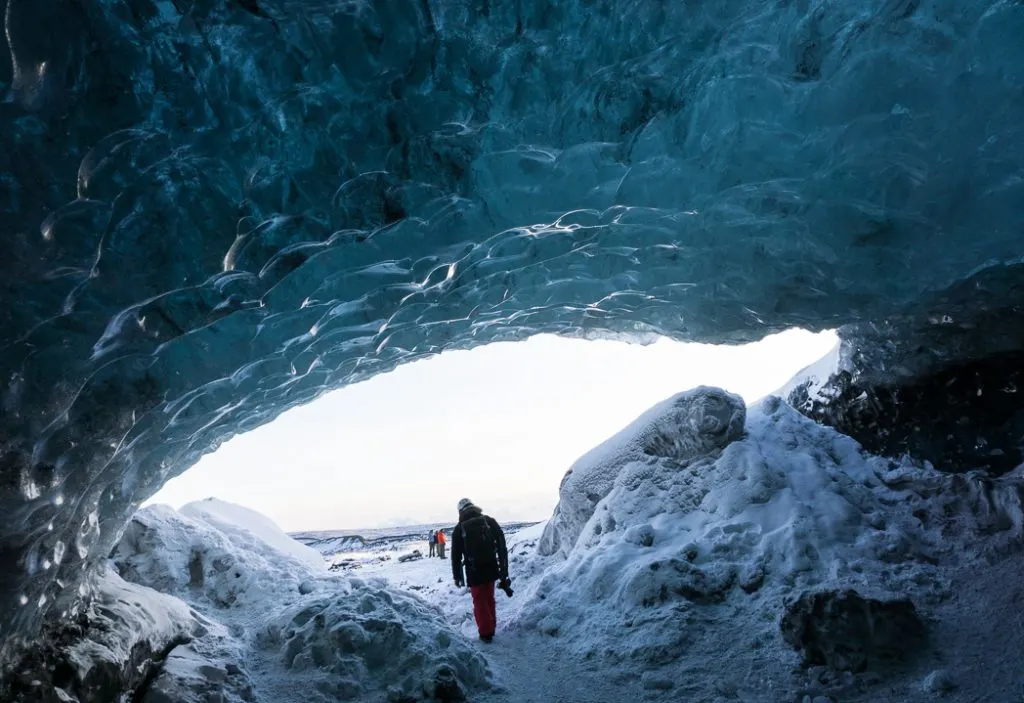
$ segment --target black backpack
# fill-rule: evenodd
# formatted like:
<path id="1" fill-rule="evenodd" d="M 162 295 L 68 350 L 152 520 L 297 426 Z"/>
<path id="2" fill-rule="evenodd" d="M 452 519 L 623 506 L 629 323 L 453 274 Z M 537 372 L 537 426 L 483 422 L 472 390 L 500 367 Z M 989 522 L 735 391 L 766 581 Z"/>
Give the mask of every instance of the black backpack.
<path id="1" fill-rule="evenodd" d="M 486 516 L 480 515 L 461 522 L 460 527 L 462 535 L 464 557 L 467 565 L 477 568 L 497 564 L 497 543 L 491 527 Z"/>

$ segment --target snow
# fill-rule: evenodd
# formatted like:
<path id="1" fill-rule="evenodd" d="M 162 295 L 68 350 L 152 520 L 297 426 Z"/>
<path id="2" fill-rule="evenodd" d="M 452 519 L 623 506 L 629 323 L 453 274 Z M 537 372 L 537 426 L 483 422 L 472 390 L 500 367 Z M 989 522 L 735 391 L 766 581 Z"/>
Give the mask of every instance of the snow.
<path id="1" fill-rule="evenodd" d="M 223 652 L 212 652 L 201 646 L 205 643 L 188 643 L 174 648 L 167 657 L 159 673 L 149 686 L 143 703 L 208 703 L 215 701 L 230 703 L 253 700 L 254 692 L 247 674 L 235 663 L 222 657 Z"/>
<path id="2" fill-rule="evenodd" d="M 318 551 L 300 543 L 288 535 L 269 518 L 251 509 L 214 498 L 208 498 L 201 501 L 192 502 L 183 506 L 179 512 L 186 517 L 202 521 L 226 534 L 244 538 L 244 532 L 302 563 L 314 571 L 322 571 L 326 569 L 322 556 Z"/>
<path id="3" fill-rule="evenodd" d="M 95 701 L 128 702 L 130 692 L 144 686 L 159 669 L 165 655 L 180 644 L 201 637 L 217 638 L 219 629 L 180 600 L 141 585 L 124 581 L 105 563 L 90 574 L 90 598 L 60 620 L 50 623 L 29 656 L 19 666 L 4 670 L 4 701 L 19 703 L 59 701 L 70 703 L 91 703 Z"/>
<path id="4" fill-rule="evenodd" d="M 477 642 L 469 592 L 454 586 L 447 558 L 398 559 L 427 545 L 407 532 L 359 553 L 330 557 L 347 571 L 330 573 L 264 518 L 240 507 L 205 501 L 180 510 L 151 505 L 136 514 L 111 558 L 122 578 L 163 591 L 151 622 L 138 625 L 143 632 L 168 632 L 169 622 L 198 623 L 189 643 L 175 646 L 144 700 L 148 702 L 222 700 L 286 703 L 467 699 L 483 703 L 563 700 L 596 703 L 629 700 L 773 701 L 786 700 L 945 700 L 1014 699 L 1020 692 L 1014 657 L 992 657 L 993 632 L 1003 653 L 1024 647 L 1024 616 L 1016 616 L 1019 591 L 1005 587 L 1024 566 L 1024 469 L 994 480 L 980 474 L 949 476 L 908 459 L 893 461 L 866 453 L 855 441 L 807 419 L 774 395 L 746 408 L 740 399 L 716 389 L 700 388 L 671 397 L 576 462 L 560 489 L 560 504 L 549 521 L 508 531 L 513 598 L 497 592 L 498 634 L 493 644 Z M 932 633 L 928 645 L 909 653 L 905 669 L 854 673 L 800 667 L 800 656 L 783 641 L 779 623 L 787 605 L 804 594 L 852 589 L 865 598 L 910 599 Z M 101 654 L 93 644 L 78 655 L 82 665 Z M 125 621 L 138 622 L 141 614 L 126 606 Z M 984 662 L 986 677 L 973 673 Z"/>
<path id="5" fill-rule="evenodd" d="M 972 595 L 965 604 L 957 596 L 973 589 L 952 586 L 958 580 L 977 582 L 976 570 L 1013 553 L 1009 568 L 1020 568 L 1022 475 L 999 478 L 950 476 L 908 460 L 897 462 L 868 454 L 853 440 L 809 421 L 775 396 L 750 406 L 744 431 L 724 447 L 699 454 L 651 456 L 629 438 L 667 407 L 664 403 L 579 462 L 606 484 L 574 543 L 530 559 L 528 570 L 512 569 L 519 578 L 516 597 L 525 597 L 507 625 L 513 631 L 542 633 L 558 643 L 561 654 L 577 661 L 604 660 L 612 677 L 639 673 L 644 694 L 691 700 L 778 700 L 790 697 L 769 693 L 802 690 L 814 699 L 819 693 L 843 700 L 915 699 L 906 692 L 937 686 L 935 678 L 920 683 L 956 650 L 957 634 L 998 616 L 1006 597 Z M 781 641 L 778 623 L 783 603 L 800 593 L 847 588 L 877 599 L 910 598 L 930 621 L 945 620 L 947 647 L 923 652 L 907 672 L 846 680 L 813 669 L 794 677 L 799 658 Z M 1016 676 L 1007 665 L 1001 673 L 1001 687 L 1015 686 Z M 966 665 L 960 673 L 943 671 L 942 681 L 959 681 L 971 673 Z M 1009 627 L 1004 641 L 1021 641 L 1021 628 Z M 961 700 L 976 700 L 985 688 L 970 694 L 958 687 Z M 579 500 L 564 481 L 561 499 Z"/>
<path id="6" fill-rule="evenodd" d="M 856 585 L 862 592 L 929 593 L 937 600 L 945 591 L 932 563 L 937 536 L 925 533 L 908 507 L 885 502 L 879 475 L 885 461 L 863 455 L 854 441 L 806 419 L 775 397 L 751 408 L 745 438 L 732 441 L 724 450 L 688 458 L 615 455 L 614 485 L 596 507 L 565 559 L 555 558 L 533 588 L 532 597 L 518 619 L 518 626 L 553 635 L 566 635 L 564 647 L 581 658 L 611 652 L 646 669 L 662 687 L 697 696 L 712 695 L 713 683 L 695 684 L 694 672 L 719 667 L 724 658 L 771 643 L 778 669 L 793 664 L 787 650 L 779 645 L 776 618 L 765 619 L 768 604 L 780 603 L 786 594 L 829 584 Z M 684 658 L 694 661 L 684 674 L 675 663 Z M 748 622 L 741 634 L 727 623 Z M 887 578 L 879 579 L 883 564 Z M 746 674 L 760 676 L 753 667 Z M 743 689 L 743 679 L 732 680 Z"/>
<path id="7" fill-rule="evenodd" d="M 766 397 L 775 396 L 788 399 L 791 392 L 798 387 L 805 384 L 808 395 L 811 399 L 820 399 L 819 392 L 821 388 L 828 380 L 833 375 L 839 370 L 840 360 L 841 341 L 837 340 L 834 346 L 821 358 L 798 372 L 784 385 Z"/>
<path id="8" fill-rule="evenodd" d="M 369 691 L 386 690 L 395 700 L 411 697 L 415 700 L 435 697 L 435 689 L 441 682 L 479 690 L 488 687 L 490 673 L 484 658 L 453 632 L 441 612 L 412 593 L 388 589 L 384 581 L 352 579 L 339 588 L 327 590 L 286 609 L 257 634 L 260 647 L 281 653 L 281 662 L 289 675 L 281 677 L 265 692 L 282 696 L 296 686 L 311 686 L 331 700 L 353 699 Z"/>
<path id="9" fill-rule="evenodd" d="M 587 453 L 573 464 L 563 479 L 559 490 L 560 500 L 542 538 L 541 549 L 542 554 L 565 553 L 573 547 L 584 525 L 593 515 L 596 505 L 608 494 L 623 467 L 646 457 L 670 456 L 679 461 L 710 452 L 735 439 L 743 430 L 745 410 L 742 398 L 718 389 L 699 387 L 671 397 L 654 406 L 621 431 Z"/>
<path id="10" fill-rule="evenodd" d="M 292 558 L 292 554 L 280 551 L 242 527 L 221 521 L 190 517 L 167 506 L 155 505 L 140 510 L 132 519 L 112 555 L 122 577 L 199 604 L 218 609 L 234 607 L 259 607 L 269 599 L 287 599 L 298 595 L 301 583 L 326 571 L 323 562 L 313 567 Z"/>
<path id="11" fill-rule="evenodd" d="M 490 688 L 490 671 L 485 660 L 451 626 L 439 610 L 413 593 L 389 588 L 383 580 L 329 575 L 325 561 L 312 549 L 285 541 L 273 523 L 250 510 L 218 501 L 204 501 L 175 510 L 166 505 L 147 506 L 135 515 L 113 553 L 111 561 L 123 578 L 160 589 L 189 603 L 220 632 L 229 633 L 225 640 L 198 639 L 174 650 L 152 688 L 155 701 L 209 700 L 212 690 L 232 701 L 251 689 L 275 702 L 358 700 L 381 693 L 391 700 L 429 700 L 440 691 L 479 692 Z M 316 553 L 318 562 L 310 565 L 303 549 Z"/>

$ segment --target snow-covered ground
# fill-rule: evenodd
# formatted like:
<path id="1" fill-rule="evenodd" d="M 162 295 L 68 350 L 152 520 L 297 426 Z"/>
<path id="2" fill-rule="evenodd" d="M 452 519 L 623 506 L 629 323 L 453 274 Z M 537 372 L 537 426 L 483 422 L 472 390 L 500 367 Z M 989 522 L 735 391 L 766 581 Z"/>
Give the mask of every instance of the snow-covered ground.
<path id="1" fill-rule="evenodd" d="M 137 669 L 151 681 L 144 702 L 237 701 L 273 702 L 470 700 L 486 703 L 664 701 L 1022 701 L 1024 690 L 1015 655 L 1024 643 L 1018 576 L 1024 568 L 1024 476 L 1020 470 L 1000 478 L 943 474 L 907 459 L 896 461 L 866 454 L 855 441 L 810 421 L 774 396 L 746 408 L 737 396 L 702 387 L 667 399 L 574 464 L 560 488 L 560 503 L 551 520 L 509 533 L 513 598 L 497 592 L 499 628 L 493 644 L 477 641 L 468 591 L 453 586 L 449 561 L 437 558 L 399 559 L 426 544 L 398 534 L 373 548 L 330 557 L 337 564 L 357 552 L 356 567 L 332 573 L 318 552 L 291 539 L 263 516 L 214 500 L 174 509 L 151 505 L 134 516 L 114 554 L 94 618 L 105 618 L 105 636 L 76 644 L 74 664 L 85 683 L 92 663 L 105 658 L 134 665 L 132 646 L 166 659 L 162 668 Z M 117 603 L 128 604 L 118 624 Z"/>
<path id="2" fill-rule="evenodd" d="M 443 530 L 450 535 L 452 522 L 397 527 L 294 533 L 289 534 L 295 540 L 317 551 L 327 563 L 329 570 L 350 572 L 358 576 L 366 566 L 374 566 L 411 555 L 415 550 L 428 555 L 427 535 L 431 531 Z M 505 533 L 511 534 L 537 523 L 531 522 L 513 522 L 504 524 Z"/>

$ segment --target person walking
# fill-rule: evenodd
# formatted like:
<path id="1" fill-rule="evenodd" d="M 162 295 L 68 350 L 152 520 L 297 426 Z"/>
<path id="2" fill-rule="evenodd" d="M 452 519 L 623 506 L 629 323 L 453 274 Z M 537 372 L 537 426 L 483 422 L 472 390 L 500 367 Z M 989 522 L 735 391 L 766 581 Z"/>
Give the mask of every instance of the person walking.
<path id="1" fill-rule="evenodd" d="M 439 530 L 436 534 L 437 543 L 438 555 L 441 559 L 445 559 L 446 539 L 445 534 L 443 530 Z"/>
<path id="2" fill-rule="evenodd" d="M 458 502 L 459 521 L 453 530 L 451 559 L 454 580 L 457 587 L 468 585 L 472 596 L 475 618 L 480 639 L 488 643 L 492 641 L 496 628 L 495 582 L 500 580 L 503 589 L 510 593 L 508 573 L 508 557 L 505 536 L 497 521 L 485 514 L 468 499 L 464 498 Z"/>
<path id="3" fill-rule="evenodd" d="M 429 552 L 429 556 L 431 557 L 435 556 L 435 553 L 437 545 L 437 537 L 435 531 L 431 530 L 428 537 Z"/>

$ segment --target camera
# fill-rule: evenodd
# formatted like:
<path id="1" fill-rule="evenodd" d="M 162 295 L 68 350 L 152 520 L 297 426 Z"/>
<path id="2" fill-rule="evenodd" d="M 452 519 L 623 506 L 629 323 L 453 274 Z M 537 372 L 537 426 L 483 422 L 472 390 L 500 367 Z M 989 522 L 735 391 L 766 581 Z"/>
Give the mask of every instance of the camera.
<path id="1" fill-rule="evenodd" d="M 504 578 L 499 581 L 498 586 L 510 599 L 513 595 L 513 590 L 511 587 L 511 580 L 508 578 Z"/>

